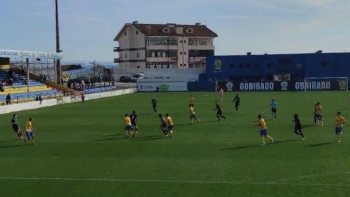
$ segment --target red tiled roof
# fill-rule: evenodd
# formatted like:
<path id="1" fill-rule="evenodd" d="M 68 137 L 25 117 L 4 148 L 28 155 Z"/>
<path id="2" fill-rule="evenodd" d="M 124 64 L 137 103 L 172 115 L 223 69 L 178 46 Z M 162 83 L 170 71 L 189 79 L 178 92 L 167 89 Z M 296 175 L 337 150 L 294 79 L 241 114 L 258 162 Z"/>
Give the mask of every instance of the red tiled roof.
<path id="1" fill-rule="evenodd" d="M 181 36 L 192 37 L 190 36 L 197 37 L 218 37 L 218 35 L 204 25 L 199 24 L 193 25 L 168 24 L 140 24 L 138 23 L 134 24 L 128 23 L 124 25 L 124 26 L 117 35 L 114 39 L 114 41 L 118 41 L 117 40 L 127 26 L 133 26 L 141 32 L 147 36 Z M 176 33 L 176 27 L 182 27 L 183 29 L 183 33 L 181 34 Z M 167 30 L 169 31 L 164 31 L 165 28 L 169 29 Z"/>

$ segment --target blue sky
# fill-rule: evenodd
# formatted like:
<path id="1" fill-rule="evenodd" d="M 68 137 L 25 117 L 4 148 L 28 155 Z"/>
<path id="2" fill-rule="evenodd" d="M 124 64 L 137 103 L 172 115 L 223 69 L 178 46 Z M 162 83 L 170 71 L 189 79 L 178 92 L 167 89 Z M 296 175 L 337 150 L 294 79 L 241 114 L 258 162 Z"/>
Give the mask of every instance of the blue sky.
<path id="1" fill-rule="evenodd" d="M 194 24 L 201 21 L 220 36 L 215 39 L 216 55 L 246 54 L 248 51 L 254 54 L 297 53 L 314 52 L 319 49 L 328 52 L 339 52 L 350 51 L 350 11 L 350 0 L 178 0 L 174 1 L 166 0 L 59 0 L 61 49 L 65 60 L 104 61 L 112 61 L 118 55 L 111 50 L 118 44 L 112 40 L 125 23 L 136 21 L 140 23 L 163 23 Z M 0 48 L 9 49 L 45 51 L 55 51 L 55 29 L 54 0 L 0 0 L 1 9 L 0 16 L 1 31 L 0 42 Z"/>

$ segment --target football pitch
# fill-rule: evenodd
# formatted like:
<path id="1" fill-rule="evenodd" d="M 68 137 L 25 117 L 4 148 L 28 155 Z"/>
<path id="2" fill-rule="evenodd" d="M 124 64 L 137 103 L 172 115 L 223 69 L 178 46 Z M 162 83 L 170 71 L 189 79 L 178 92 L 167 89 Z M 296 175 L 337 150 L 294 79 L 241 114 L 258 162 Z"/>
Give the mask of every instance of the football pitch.
<path id="1" fill-rule="evenodd" d="M 239 93 L 241 100 L 240 110 L 236 114 L 232 100 L 236 93 L 226 93 L 223 101 L 219 100 L 218 94 L 213 92 L 183 92 L 179 93 L 138 93 L 103 99 L 20 112 L 17 113 L 22 132 L 29 117 L 33 117 L 33 125 L 36 130 L 36 145 L 19 141 L 10 124 L 11 114 L 0 115 L 0 196 L 42 196 L 59 197 L 82 196 L 86 197 L 109 196 L 212 196 L 263 197 L 300 196 L 336 197 L 350 196 L 350 148 L 349 123 L 345 124 L 343 141 L 338 143 L 334 131 L 335 112 L 340 111 L 345 118 L 350 120 L 350 104 L 348 92 L 291 92 Z M 124 139 L 124 113 L 137 112 L 139 123 L 139 133 L 135 139 Z M 169 113 L 174 121 L 175 137 L 165 137 L 159 129 L 158 114 Z M 269 133 L 276 141 L 272 144 L 268 143 L 262 147 L 256 120 L 259 113 L 265 118 Z M 302 141 L 294 132 L 292 117 L 296 112 L 300 115 L 306 140 Z M 313 125 L 313 111 L 315 102 L 320 102 L 323 108 L 324 126 Z M 190 125 L 188 103 L 190 93 L 194 95 L 196 115 L 202 122 Z M 214 101 L 219 101 L 227 120 L 216 121 Z M 275 120 L 271 119 L 270 105 L 271 98 L 278 102 L 278 114 Z M 158 113 L 154 115 L 151 100 L 154 96 L 158 100 Z"/>

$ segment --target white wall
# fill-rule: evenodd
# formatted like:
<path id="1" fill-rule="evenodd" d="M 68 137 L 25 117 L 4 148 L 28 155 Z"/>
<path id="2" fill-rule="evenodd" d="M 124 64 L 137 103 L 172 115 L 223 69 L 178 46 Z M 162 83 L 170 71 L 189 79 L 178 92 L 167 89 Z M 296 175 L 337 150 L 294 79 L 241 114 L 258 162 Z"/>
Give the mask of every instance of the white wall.
<path id="1" fill-rule="evenodd" d="M 43 100 L 41 104 L 37 101 L 30 102 L 10 105 L 0 106 L 0 114 L 6 114 L 8 113 L 21 111 L 35 109 L 53 106 L 60 104 L 65 104 L 77 102 L 81 101 L 81 96 L 68 96 L 70 97 L 66 97 L 54 99 Z M 137 91 L 134 87 L 130 89 L 119 90 L 113 91 L 96 93 L 92 94 L 85 95 L 85 101 L 96 99 L 105 98 L 109 97 L 116 96 L 133 93 Z"/>

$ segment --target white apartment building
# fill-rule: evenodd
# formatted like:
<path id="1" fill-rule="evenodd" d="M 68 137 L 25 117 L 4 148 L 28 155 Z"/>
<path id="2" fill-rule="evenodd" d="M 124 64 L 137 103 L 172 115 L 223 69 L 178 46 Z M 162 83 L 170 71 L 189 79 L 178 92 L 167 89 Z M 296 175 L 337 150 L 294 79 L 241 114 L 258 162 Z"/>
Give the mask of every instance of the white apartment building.
<path id="1" fill-rule="evenodd" d="M 191 68 L 205 70 L 206 61 L 206 57 L 214 55 L 215 48 L 213 44 L 214 39 L 218 35 L 204 25 L 197 23 L 193 25 L 181 25 L 172 23 L 164 24 L 141 24 L 136 21 L 132 23 L 126 23 L 113 40 L 118 42 L 118 47 L 115 47 L 113 51 L 118 53 L 119 57 L 114 59 L 114 63 L 119 63 L 119 67 L 122 69 L 129 69 L 141 71 L 164 70 L 171 70 L 178 69 L 187 70 Z"/>

